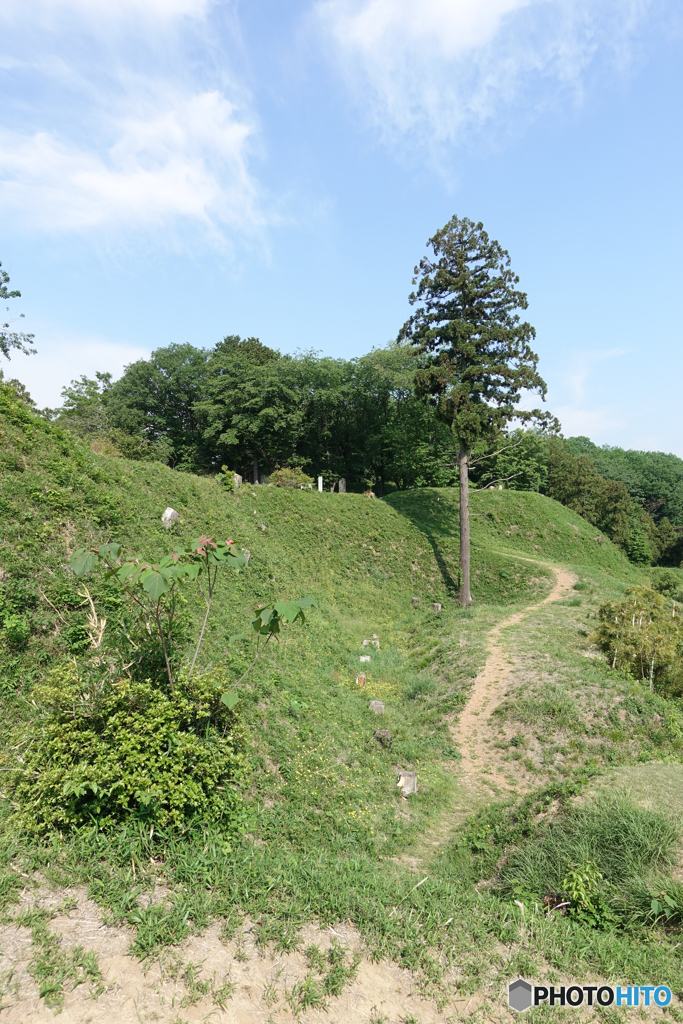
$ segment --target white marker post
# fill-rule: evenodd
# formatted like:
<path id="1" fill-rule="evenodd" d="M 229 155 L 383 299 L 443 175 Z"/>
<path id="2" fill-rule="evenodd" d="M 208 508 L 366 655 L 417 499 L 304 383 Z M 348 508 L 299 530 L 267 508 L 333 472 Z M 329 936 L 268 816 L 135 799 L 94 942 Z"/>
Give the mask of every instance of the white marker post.
<path id="1" fill-rule="evenodd" d="M 323 478 L 322 476 L 318 476 L 318 491 L 321 492 L 323 491 Z"/>

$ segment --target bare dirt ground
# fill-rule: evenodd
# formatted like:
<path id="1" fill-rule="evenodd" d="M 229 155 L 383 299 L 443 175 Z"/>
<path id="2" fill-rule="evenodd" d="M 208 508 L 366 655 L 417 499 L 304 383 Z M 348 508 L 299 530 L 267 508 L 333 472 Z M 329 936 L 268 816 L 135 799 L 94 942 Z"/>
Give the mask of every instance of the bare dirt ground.
<path id="1" fill-rule="evenodd" d="M 233 941 L 222 942 L 217 924 L 168 952 L 164 960 L 145 965 L 127 952 L 133 934 L 125 928 L 103 925 L 101 909 L 81 889 L 25 892 L 19 910 L 34 906 L 50 910 L 58 907 L 68 898 L 77 904 L 75 909 L 52 919 L 50 927 L 66 948 L 81 946 L 96 953 L 103 976 L 103 989 L 97 998 L 85 983 L 67 994 L 58 1020 L 66 1024 L 133 1024 L 151 1022 L 170 1024 L 210 1020 L 242 1024 L 287 1024 L 294 1020 L 307 1024 L 366 1024 L 373 1021 L 391 1024 L 413 1020 L 418 1024 L 441 1024 L 461 1011 L 481 1004 L 481 999 L 462 999 L 439 1013 L 433 1002 L 422 997 L 411 973 L 387 962 L 375 963 L 362 959 L 355 979 L 338 998 L 330 999 L 328 1008 L 296 1013 L 287 998 L 309 972 L 302 952 L 278 955 L 262 954 L 255 945 L 249 920 Z M 44 1024 L 55 1019 L 55 1010 L 47 1006 L 27 968 L 35 951 L 28 928 L 6 925 L 0 929 L 0 1023 L 5 1024 Z M 346 924 L 324 929 L 311 925 L 303 929 L 301 950 L 314 942 L 324 951 L 336 940 L 346 948 L 363 954 L 362 940 L 354 928 Z M 235 987 L 220 1006 L 209 992 L 201 996 L 183 977 L 189 964 L 194 966 L 198 982 L 211 981 L 216 994 L 226 982 Z"/>
<path id="2" fill-rule="evenodd" d="M 492 746 L 493 731 L 489 720 L 492 713 L 504 697 L 508 681 L 513 669 L 513 658 L 505 648 L 503 637 L 504 630 L 517 625 L 546 605 L 564 598 L 572 588 L 577 577 L 565 569 L 549 566 L 555 575 L 555 582 L 549 595 L 541 601 L 513 614 L 494 627 L 489 634 L 487 659 L 483 668 L 476 678 L 469 698 L 457 721 L 452 727 L 453 738 L 461 753 L 463 779 L 469 789 L 481 791 L 485 786 L 497 793 L 509 791 L 514 784 L 502 771 L 499 758 Z"/>

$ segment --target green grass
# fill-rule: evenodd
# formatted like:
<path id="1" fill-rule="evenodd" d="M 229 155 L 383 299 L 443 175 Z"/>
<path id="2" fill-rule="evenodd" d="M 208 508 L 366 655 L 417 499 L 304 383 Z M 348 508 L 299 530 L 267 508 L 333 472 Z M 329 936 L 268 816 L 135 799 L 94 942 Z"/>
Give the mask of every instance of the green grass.
<path id="1" fill-rule="evenodd" d="M 304 628 L 290 627 L 262 658 L 240 692 L 239 715 L 248 738 L 249 766 L 242 817 L 231 830 L 196 821 L 184 829 L 155 829 L 135 820 L 105 831 L 93 826 L 38 841 L 16 831 L 7 799 L 0 808 L 5 827 L 0 839 L 0 905 L 11 915 L 20 891 L 38 871 L 52 886 L 83 884 L 110 922 L 130 925 L 133 953 L 147 959 L 218 919 L 227 940 L 248 914 L 261 947 L 295 948 L 304 922 L 354 921 L 373 954 L 418 970 L 424 990 L 442 1001 L 449 992 L 497 991 L 515 973 L 587 971 L 626 982 L 652 976 L 683 989 L 683 963 L 674 931 L 629 925 L 609 935 L 570 919 L 523 918 L 501 881 L 505 858 L 539 847 L 544 820 L 594 776 L 617 765 L 650 767 L 653 758 L 677 769 L 683 735 L 678 705 L 650 694 L 591 655 L 588 637 L 597 605 L 642 577 L 609 542 L 597 543 L 594 528 L 544 496 L 503 491 L 473 494 L 473 609 L 457 605 L 457 495 L 448 489 L 395 493 L 387 500 L 246 486 L 229 496 L 212 480 L 176 473 L 165 467 L 97 456 L 76 441 L 28 417 L 6 402 L 0 417 L 0 568 L 0 621 L 12 614 L 27 624 L 28 638 L 15 624 L 0 635 L 0 768 L 11 764 L 12 748 L 36 715 L 30 693 L 47 669 L 89 660 L 82 644 L 86 613 L 68 566 L 68 553 L 80 544 L 115 538 L 150 559 L 200 532 L 233 539 L 252 553 L 246 573 L 222 579 L 202 656 L 202 670 L 220 668 L 235 680 L 247 664 L 246 653 L 226 640 L 244 629 L 254 603 L 313 595 L 319 604 Z M 553 573 L 538 561 L 571 566 L 577 574 L 576 599 L 547 607 L 504 635 L 517 660 L 509 694 L 499 712 L 502 758 L 530 761 L 536 797 L 509 810 L 493 804 L 464 825 L 451 814 L 467 798 L 455 772 L 449 721 L 460 710 L 483 659 L 488 633 L 503 617 L 549 593 Z M 309 975 L 289 996 L 293 1010 L 328 1003 L 354 975 L 353 959 L 309 950 Z M 103 658 L 127 648 L 119 596 L 110 581 L 94 575 L 90 591 L 108 619 Z M 191 600 L 184 606 L 175 659 L 186 662 L 202 606 Z M 396 766 L 419 771 L 418 797 L 403 801 L 396 787 Z M 362 640 L 378 633 L 381 651 L 371 648 L 366 690 L 356 686 Z M 169 504 L 182 518 L 169 535 L 159 520 Z M 170 894 L 162 904 L 140 900 L 162 882 Z M 85 978 L 85 967 L 74 962 L 58 984 Z M 186 987 L 200 997 L 204 982 L 190 970 Z M 377 727 L 392 731 L 390 748 L 373 739 Z M 369 699 L 386 703 L 382 719 L 369 712 Z M 412 856 L 422 857 L 419 879 L 409 865 Z M 446 840 L 444 848 L 424 842 L 432 834 Z M 149 658 L 132 671 L 154 670 Z"/>

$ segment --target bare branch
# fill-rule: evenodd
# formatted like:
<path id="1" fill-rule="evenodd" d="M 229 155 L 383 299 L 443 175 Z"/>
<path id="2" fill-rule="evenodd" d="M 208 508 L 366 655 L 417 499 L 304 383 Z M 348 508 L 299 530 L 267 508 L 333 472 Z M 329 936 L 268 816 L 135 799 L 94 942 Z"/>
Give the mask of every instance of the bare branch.
<path id="1" fill-rule="evenodd" d="M 497 484 L 506 482 L 517 477 L 523 472 L 521 471 L 517 473 L 512 475 L 505 478 L 499 478 L 495 480 L 491 481 L 483 487 L 478 488 L 474 491 L 469 493 L 477 493 L 489 489 L 493 487 Z"/>
<path id="2" fill-rule="evenodd" d="M 485 455 L 479 456 L 473 459 L 469 458 L 469 465 L 473 466 L 484 460 L 497 455 L 506 450 L 513 449 L 519 446 L 523 443 L 523 438 L 511 444 L 507 445 L 495 452 Z"/>

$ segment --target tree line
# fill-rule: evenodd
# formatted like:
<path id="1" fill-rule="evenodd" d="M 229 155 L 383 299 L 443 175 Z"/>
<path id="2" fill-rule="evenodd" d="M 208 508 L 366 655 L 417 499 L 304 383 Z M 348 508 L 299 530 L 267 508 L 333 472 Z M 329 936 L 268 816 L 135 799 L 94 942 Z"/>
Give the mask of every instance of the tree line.
<path id="1" fill-rule="evenodd" d="M 563 440 L 557 420 L 548 411 L 520 409 L 521 395 L 534 393 L 545 401 L 546 384 L 538 372 L 534 327 L 522 318 L 529 303 L 511 266 L 509 253 L 476 222 L 455 216 L 427 242 L 431 251 L 415 266 L 410 303 L 415 309 L 390 346 L 349 361 L 307 352 L 286 356 L 255 339 L 228 335 L 211 350 L 180 343 L 157 349 L 150 358 L 130 364 L 116 383 L 107 372 L 80 378 L 63 390 L 64 406 L 43 414 L 114 454 L 162 461 L 181 471 L 219 474 L 226 468 L 255 483 L 285 468 L 321 476 L 328 488 L 344 477 L 348 491 L 372 489 L 380 496 L 395 488 L 460 485 L 460 602 L 469 605 L 469 493 L 471 485 L 538 490 L 573 508 L 639 564 L 679 565 L 683 555 L 683 461 L 671 457 L 596 447 L 586 438 Z M 7 276 L 2 274 L 0 296 L 11 299 Z M 2 351 L 27 343 L 16 336 Z"/>

